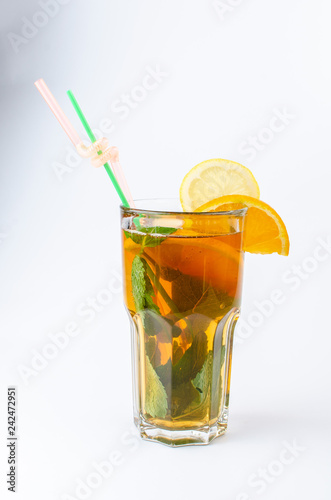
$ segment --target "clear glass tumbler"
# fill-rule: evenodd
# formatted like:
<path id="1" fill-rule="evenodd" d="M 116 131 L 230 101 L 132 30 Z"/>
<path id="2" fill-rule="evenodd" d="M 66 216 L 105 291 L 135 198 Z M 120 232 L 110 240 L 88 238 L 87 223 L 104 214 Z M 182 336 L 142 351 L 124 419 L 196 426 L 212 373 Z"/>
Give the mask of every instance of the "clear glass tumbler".
<path id="1" fill-rule="evenodd" d="M 174 446 L 205 444 L 224 433 L 227 427 L 234 326 L 239 318 L 244 257 L 242 247 L 243 227 L 246 209 L 224 212 L 200 213 L 182 213 L 174 200 L 140 200 L 135 203 L 139 208 L 132 209 L 121 206 L 121 222 L 123 245 L 124 298 L 131 322 L 133 377 L 134 420 L 143 438 Z"/>

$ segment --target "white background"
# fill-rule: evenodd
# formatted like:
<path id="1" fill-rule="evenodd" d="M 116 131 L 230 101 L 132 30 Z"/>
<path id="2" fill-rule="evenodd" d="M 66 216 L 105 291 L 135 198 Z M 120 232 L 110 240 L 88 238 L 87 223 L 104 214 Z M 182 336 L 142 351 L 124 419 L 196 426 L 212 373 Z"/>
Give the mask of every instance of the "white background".
<path id="1" fill-rule="evenodd" d="M 37 0 L 1 2 L 1 119 L 0 272 L 1 287 L 0 498 L 14 498 L 6 491 L 6 386 L 16 384 L 18 393 L 18 500 L 43 500 L 83 498 L 76 490 L 79 481 L 98 481 L 93 464 L 108 460 L 112 453 L 120 452 L 112 473 L 84 496 L 95 500 L 127 498 L 168 500 L 212 498 L 221 500 L 330 498 L 330 325 L 331 233 L 329 209 L 330 189 L 330 43 L 330 3 L 326 0 L 225 0 L 216 4 L 211 0 L 73 0 L 48 3 L 48 15 Z M 32 83 L 42 76 L 82 135 L 83 131 L 65 93 L 71 87 L 94 128 L 104 127 L 104 119 L 112 120 L 113 126 L 105 135 L 117 146 L 135 198 L 177 196 L 181 179 L 193 165 L 208 158 L 223 157 L 243 163 L 252 170 L 261 187 L 261 198 L 276 208 L 286 223 L 291 239 L 290 257 L 247 255 L 242 312 L 245 328 L 238 329 L 234 354 L 228 434 L 208 446 L 171 449 L 135 438 L 132 421 L 129 323 L 123 306 L 118 275 L 121 270 L 118 200 L 104 169 L 94 170 L 87 161 L 70 159 L 73 148 Z M 42 368 L 21 376 L 51 341 L 48 334 L 61 332 L 74 321 L 80 332 Z M 89 321 L 78 313 L 107 286 L 113 299 Z M 284 299 L 267 316 L 253 313 L 278 288 Z M 152 91 L 139 89 L 148 72 L 158 68 L 162 75 Z M 286 455 L 289 463 L 282 465 L 283 450 L 294 441 L 301 451 Z M 118 111 L 124 94 L 131 94 L 132 106 Z M 290 117 L 283 123 L 271 119 L 285 110 Z M 256 137 L 259 143 L 248 154 L 246 142 Z M 329 251 L 321 250 L 319 241 L 329 239 Z M 266 468 L 268 479 L 255 480 L 262 472 Z M 270 122 L 278 124 L 278 132 L 270 132 Z"/>

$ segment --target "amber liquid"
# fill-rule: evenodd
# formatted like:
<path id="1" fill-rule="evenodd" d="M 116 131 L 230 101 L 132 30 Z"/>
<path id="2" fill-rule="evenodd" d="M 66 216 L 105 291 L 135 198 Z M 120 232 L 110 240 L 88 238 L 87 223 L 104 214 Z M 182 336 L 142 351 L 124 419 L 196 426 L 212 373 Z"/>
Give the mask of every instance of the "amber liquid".
<path id="1" fill-rule="evenodd" d="M 227 402 L 230 378 L 225 372 L 231 365 L 231 353 L 224 334 L 224 326 L 231 311 L 240 306 L 243 254 L 241 247 L 242 236 L 239 232 L 218 236 L 212 235 L 168 236 L 155 246 L 144 247 L 130 238 L 130 232 L 123 233 L 125 285 L 124 289 L 126 305 L 136 326 L 136 336 L 140 415 L 145 421 L 166 429 L 186 428 L 191 429 L 215 423 L 219 417 L 221 405 Z M 147 281 L 152 287 L 152 300 L 154 305 L 138 310 L 134 295 L 132 267 L 136 255 L 146 263 Z"/>

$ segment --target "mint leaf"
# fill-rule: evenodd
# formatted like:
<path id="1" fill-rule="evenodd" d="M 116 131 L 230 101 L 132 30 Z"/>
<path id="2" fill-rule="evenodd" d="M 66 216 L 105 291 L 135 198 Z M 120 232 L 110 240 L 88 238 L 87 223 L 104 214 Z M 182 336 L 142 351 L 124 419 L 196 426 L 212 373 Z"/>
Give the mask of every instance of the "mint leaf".
<path id="1" fill-rule="evenodd" d="M 172 297 L 177 306 L 178 310 L 186 315 L 190 311 L 201 314 L 209 318 L 215 319 L 225 315 L 235 304 L 235 299 L 229 295 L 224 291 L 213 288 L 209 285 L 206 285 L 201 278 L 195 277 L 180 273 L 177 278 L 173 272 L 169 281 L 171 281 L 172 288 Z"/>
<path id="2" fill-rule="evenodd" d="M 169 282 L 171 282 L 173 281 L 181 275 L 181 272 L 178 270 L 173 268 L 162 266 L 159 268 L 161 278 Z"/>
<path id="3" fill-rule="evenodd" d="M 222 344 L 220 349 L 214 349 L 213 359 L 213 363 L 211 377 L 212 375 L 211 388 L 211 395 L 212 393 L 211 402 L 211 416 L 215 416 L 219 414 L 221 400 L 223 391 L 227 391 L 227 387 L 223 387 L 223 381 L 221 373 L 222 368 L 225 361 L 226 345 Z"/>
<path id="4" fill-rule="evenodd" d="M 201 402 L 207 397 L 211 384 L 213 360 L 213 352 L 209 351 L 203 366 L 200 371 L 192 381 L 193 386 L 198 390 L 201 395 Z"/>
<path id="5" fill-rule="evenodd" d="M 161 363 L 161 354 L 157 341 L 155 337 L 151 336 L 145 343 L 145 350 L 146 354 L 149 358 L 150 361 L 154 367 L 160 365 Z"/>
<path id="6" fill-rule="evenodd" d="M 169 396 L 170 399 L 171 397 L 172 381 L 172 362 L 170 358 L 169 358 L 167 362 L 165 364 L 158 366 L 155 370 L 157 374 L 164 386 Z"/>
<path id="7" fill-rule="evenodd" d="M 176 304 L 178 309 L 181 313 L 192 310 L 196 305 L 199 301 L 203 295 L 204 291 L 204 285 L 201 279 L 180 273 L 180 275 L 172 281 L 172 296 L 173 300 Z"/>
<path id="8" fill-rule="evenodd" d="M 183 349 L 176 340 L 174 340 L 173 345 L 173 364 L 176 364 L 182 357 L 184 353 L 184 351 Z"/>
<path id="9" fill-rule="evenodd" d="M 199 392 L 192 384 L 192 380 L 187 380 L 176 385 L 173 376 L 173 368 L 170 358 L 166 364 L 157 367 L 156 372 L 162 382 L 168 396 L 169 405 L 171 412 L 171 416 L 174 417 L 183 416 L 189 410 L 196 407 L 200 404 L 200 396 Z"/>
<path id="10" fill-rule="evenodd" d="M 191 346 L 184 352 L 176 340 L 174 341 L 173 348 L 173 363 L 170 358 L 166 364 L 157 367 L 156 371 L 171 398 L 171 392 L 177 387 L 184 383 L 187 383 L 194 379 L 203 367 L 207 354 L 207 348 L 208 342 L 207 335 L 201 331 L 194 335 Z"/>
<path id="11" fill-rule="evenodd" d="M 154 303 L 152 298 L 155 294 L 151 281 L 147 274 L 146 267 L 147 265 L 145 259 L 142 258 L 136 255 L 133 260 L 131 272 L 132 285 L 132 289 L 135 306 L 137 312 L 147 309 L 154 311 L 160 314 L 159 307 Z"/>
<path id="12" fill-rule="evenodd" d="M 203 294 L 198 302 L 193 309 L 194 313 L 198 313 L 203 314 L 211 318 L 215 319 L 219 317 L 224 316 L 234 304 L 234 298 L 230 296 L 225 292 L 216 290 L 210 286 Z"/>
<path id="13" fill-rule="evenodd" d="M 175 232 L 177 228 L 155 226 L 155 227 L 144 228 L 140 228 L 139 233 L 124 231 L 127 238 L 131 238 L 135 243 L 141 245 L 143 250 L 144 247 L 154 247 L 159 245 L 171 234 Z"/>
<path id="14" fill-rule="evenodd" d="M 133 242 L 139 245 L 141 245 L 144 237 L 140 233 L 136 233 L 127 231 L 124 230 L 124 235 L 125 233 L 126 238 L 132 239 Z"/>
<path id="15" fill-rule="evenodd" d="M 152 365 L 147 355 L 146 358 L 146 381 L 145 406 L 145 410 L 151 417 L 156 418 L 164 418 L 166 415 L 168 410 L 167 397 L 166 391 Z"/>
<path id="16" fill-rule="evenodd" d="M 149 336 L 157 336 L 157 341 L 165 343 L 172 343 L 173 337 L 175 335 L 180 335 L 181 329 L 173 324 L 173 322 L 165 317 L 163 317 L 159 314 L 152 310 L 147 309 L 139 313 L 142 319 L 145 329 L 145 333 Z M 179 333 L 176 331 L 179 330 Z"/>
<path id="17" fill-rule="evenodd" d="M 205 400 L 209 392 L 212 401 L 211 404 L 213 411 L 217 412 L 219 407 L 222 390 L 222 382 L 221 371 L 225 358 L 225 345 L 222 345 L 220 357 L 216 352 L 209 351 L 203 366 L 201 370 L 192 381 L 192 385 L 198 390 L 201 396 L 201 403 Z"/>
<path id="18" fill-rule="evenodd" d="M 207 355 L 207 343 L 208 345 L 207 335 L 203 332 L 199 332 L 194 337 L 191 345 L 177 363 L 172 367 L 172 385 L 175 387 L 183 383 L 194 379 L 202 368 Z"/>
<path id="19" fill-rule="evenodd" d="M 171 396 L 171 416 L 174 418 L 178 417 L 182 417 L 198 407 L 200 403 L 200 395 L 198 390 L 193 386 L 191 381 L 182 384 L 177 387 L 173 388 Z"/>

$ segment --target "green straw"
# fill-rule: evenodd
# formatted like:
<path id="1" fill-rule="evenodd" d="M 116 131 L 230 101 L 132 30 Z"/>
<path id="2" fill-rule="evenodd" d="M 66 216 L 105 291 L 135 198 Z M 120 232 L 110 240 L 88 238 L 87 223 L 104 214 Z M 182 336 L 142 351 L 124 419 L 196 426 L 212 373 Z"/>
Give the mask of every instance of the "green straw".
<path id="1" fill-rule="evenodd" d="M 67 94 L 80 120 L 83 125 L 88 136 L 92 143 L 96 142 L 96 138 L 82 111 L 76 99 L 71 90 L 67 90 Z M 129 207 L 129 204 L 110 166 L 107 161 L 104 165 L 105 169 L 113 184 L 124 206 Z M 102 155 L 102 151 L 98 151 L 98 155 Z"/>

